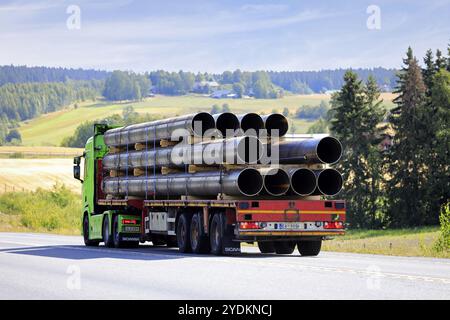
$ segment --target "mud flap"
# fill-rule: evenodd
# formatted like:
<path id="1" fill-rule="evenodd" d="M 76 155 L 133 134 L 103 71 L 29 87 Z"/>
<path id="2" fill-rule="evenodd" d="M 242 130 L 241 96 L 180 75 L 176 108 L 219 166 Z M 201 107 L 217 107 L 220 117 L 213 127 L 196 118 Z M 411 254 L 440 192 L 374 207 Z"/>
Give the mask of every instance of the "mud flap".
<path id="1" fill-rule="evenodd" d="M 225 217 L 223 217 L 223 227 L 222 252 L 224 255 L 237 254 L 241 253 L 240 242 L 238 241 L 233 241 L 234 235 L 234 226 L 232 225 L 226 225 Z"/>

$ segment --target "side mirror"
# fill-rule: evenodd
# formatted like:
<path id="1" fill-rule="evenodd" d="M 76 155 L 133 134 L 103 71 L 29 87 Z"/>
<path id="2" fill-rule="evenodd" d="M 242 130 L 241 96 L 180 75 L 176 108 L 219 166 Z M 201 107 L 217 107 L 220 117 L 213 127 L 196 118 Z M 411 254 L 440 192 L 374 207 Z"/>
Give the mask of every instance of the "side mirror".
<path id="1" fill-rule="evenodd" d="M 81 157 L 75 157 L 74 159 L 73 174 L 74 178 L 82 182 L 84 181 L 80 178 L 81 176 L 81 169 L 80 167 Z"/>

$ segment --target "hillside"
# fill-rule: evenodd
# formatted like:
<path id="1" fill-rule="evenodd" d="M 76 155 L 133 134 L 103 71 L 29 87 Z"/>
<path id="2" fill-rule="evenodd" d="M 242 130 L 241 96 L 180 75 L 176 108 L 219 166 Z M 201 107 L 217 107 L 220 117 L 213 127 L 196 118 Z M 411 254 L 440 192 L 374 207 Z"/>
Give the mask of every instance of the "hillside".
<path id="1" fill-rule="evenodd" d="M 72 135 L 78 125 L 84 121 L 100 119 L 113 114 L 120 114 L 124 107 L 131 105 L 137 112 L 146 113 L 162 116 L 171 116 L 199 111 L 210 111 L 213 104 L 221 105 L 227 103 L 233 112 L 238 113 L 250 112 L 269 113 L 275 109 L 280 113 L 286 106 L 293 114 L 298 107 L 305 105 L 318 105 L 321 100 L 329 101 L 330 96 L 325 94 L 313 94 L 311 95 L 289 95 L 279 99 L 215 99 L 198 95 L 176 96 L 159 96 L 148 98 L 141 102 L 113 103 L 103 101 L 82 104 L 76 109 L 70 108 L 43 115 L 35 119 L 23 122 L 19 128 L 24 146 L 59 146 L 64 137 Z M 295 119 L 296 133 L 306 132 L 313 122 L 299 119 Z M 389 93 L 383 93 L 382 96 L 387 107 L 391 107 L 393 95 Z"/>

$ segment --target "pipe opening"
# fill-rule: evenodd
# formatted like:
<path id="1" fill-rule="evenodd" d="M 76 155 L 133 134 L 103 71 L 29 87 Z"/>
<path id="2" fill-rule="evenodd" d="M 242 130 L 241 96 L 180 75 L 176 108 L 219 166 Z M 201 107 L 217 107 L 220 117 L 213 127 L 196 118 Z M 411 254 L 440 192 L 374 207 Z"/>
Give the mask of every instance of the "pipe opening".
<path id="1" fill-rule="evenodd" d="M 343 179 L 341 174 L 337 170 L 333 169 L 325 169 L 319 173 L 317 180 L 317 185 L 320 192 L 325 195 L 332 196 L 336 195 L 342 189 L 343 183 Z"/>
<path id="2" fill-rule="evenodd" d="M 341 157 L 342 153 L 342 146 L 340 142 L 335 138 L 331 137 L 323 137 L 318 144 L 317 149 L 317 155 L 320 160 L 325 163 L 334 163 L 338 161 Z"/>
<path id="3" fill-rule="evenodd" d="M 237 181 L 237 186 L 241 193 L 247 196 L 253 196 L 258 194 L 262 190 L 263 186 L 263 179 L 261 175 L 257 170 L 253 169 L 243 169 L 239 174 Z"/>
<path id="4" fill-rule="evenodd" d="M 269 135 L 271 135 L 271 131 L 274 130 L 278 130 L 278 136 L 281 137 L 285 135 L 288 131 L 289 127 L 288 121 L 284 115 L 280 114 L 270 114 L 265 120 L 265 127 L 268 132 Z"/>
<path id="5" fill-rule="evenodd" d="M 275 196 L 279 196 L 285 194 L 289 189 L 290 185 L 289 176 L 286 171 L 279 169 L 273 169 L 268 172 L 264 177 L 264 187 L 268 194 Z"/>
<path id="6" fill-rule="evenodd" d="M 262 118 L 258 114 L 254 113 L 247 113 L 241 118 L 240 123 L 240 127 L 246 134 L 248 130 L 252 135 L 254 134 L 258 135 L 260 130 L 264 129 L 264 122 Z"/>
<path id="7" fill-rule="evenodd" d="M 317 184 L 316 177 L 313 171 L 309 169 L 298 169 L 294 171 L 294 172 L 291 176 L 291 186 L 293 191 L 297 194 L 302 196 L 306 196 L 311 194 L 315 191 Z"/>
<path id="8" fill-rule="evenodd" d="M 215 123 L 214 119 L 212 115 L 206 112 L 200 112 L 193 117 L 191 125 L 193 129 L 195 135 L 199 136 L 203 136 L 207 130 L 216 128 L 215 127 Z"/>
<path id="9" fill-rule="evenodd" d="M 222 136 L 233 136 L 240 126 L 239 120 L 236 115 L 232 113 L 227 112 L 220 114 L 216 119 L 216 128 L 221 132 Z M 229 131 L 228 134 L 227 135 L 227 130 Z M 231 133 L 230 130 L 231 130 L 233 131 Z"/>
<path id="10" fill-rule="evenodd" d="M 238 163 L 257 163 L 261 159 L 262 155 L 263 146 L 261 142 L 258 138 L 251 136 L 247 136 L 240 140 L 238 145 L 237 152 Z"/>

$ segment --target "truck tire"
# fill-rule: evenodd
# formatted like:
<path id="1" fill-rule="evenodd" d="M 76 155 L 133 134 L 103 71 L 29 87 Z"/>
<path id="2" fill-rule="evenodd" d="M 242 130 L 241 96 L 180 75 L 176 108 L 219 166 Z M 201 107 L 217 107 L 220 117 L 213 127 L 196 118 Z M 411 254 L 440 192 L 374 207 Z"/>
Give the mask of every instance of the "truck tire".
<path id="1" fill-rule="evenodd" d="M 83 237 L 85 245 L 86 246 L 98 246 L 100 242 L 99 240 L 90 240 L 89 237 L 89 220 L 87 215 L 86 213 L 83 219 Z"/>
<path id="2" fill-rule="evenodd" d="M 124 246 L 125 248 L 124 243 L 120 238 L 120 235 L 118 225 L 118 215 L 115 215 L 113 219 L 112 234 L 113 239 L 114 247 L 119 248 L 123 248 Z"/>
<path id="3" fill-rule="evenodd" d="M 291 254 L 294 252 L 295 246 L 295 242 L 289 241 L 275 241 L 274 244 L 274 248 L 276 253 L 279 254 Z"/>
<path id="4" fill-rule="evenodd" d="M 320 252 L 321 248 L 322 240 L 317 240 L 313 241 L 299 241 L 297 242 L 297 246 L 299 253 L 303 256 L 317 256 Z"/>
<path id="5" fill-rule="evenodd" d="M 214 214 L 214 215 L 211 222 L 209 236 L 210 234 L 210 241 L 211 253 L 215 255 L 222 255 L 223 239 L 222 220 L 220 214 Z"/>
<path id="6" fill-rule="evenodd" d="M 106 215 L 103 221 L 103 226 L 102 231 L 103 241 L 106 247 L 110 247 L 108 248 L 114 247 L 114 244 L 113 237 L 111 236 L 109 224 L 109 217 Z"/>
<path id="7" fill-rule="evenodd" d="M 182 213 L 179 218 L 177 224 L 177 241 L 179 249 L 180 252 L 185 253 L 191 252 L 190 235 L 190 220 L 191 220 L 189 215 L 185 213 Z"/>
<path id="8" fill-rule="evenodd" d="M 275 251 L 274 242 L 270 241 L 259 241 L 258 243 L 258 247 L 261 253 L 275 253 Z"/>
<path id="9" fill-rule="evenodd" d="M 202 226 L 202 220 L 200 214 L 194 214 L 192 217 L 190 227 L 190 242 L 193 253 L 200 254 L 209 253 L 210 250 L 208 237 L 204 234 Z"/>

